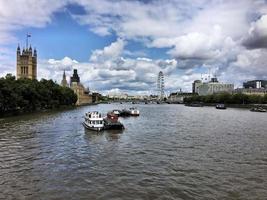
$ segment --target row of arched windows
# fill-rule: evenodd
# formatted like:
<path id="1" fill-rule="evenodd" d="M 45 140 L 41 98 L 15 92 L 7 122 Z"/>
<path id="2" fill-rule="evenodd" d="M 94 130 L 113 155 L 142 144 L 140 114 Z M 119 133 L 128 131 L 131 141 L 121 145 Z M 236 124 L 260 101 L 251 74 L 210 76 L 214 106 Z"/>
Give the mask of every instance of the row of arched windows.
<path id="1" fill-rule="evenodd" d="M 28 67 L 21 67 L 21 74 L 28 74 Z"/>

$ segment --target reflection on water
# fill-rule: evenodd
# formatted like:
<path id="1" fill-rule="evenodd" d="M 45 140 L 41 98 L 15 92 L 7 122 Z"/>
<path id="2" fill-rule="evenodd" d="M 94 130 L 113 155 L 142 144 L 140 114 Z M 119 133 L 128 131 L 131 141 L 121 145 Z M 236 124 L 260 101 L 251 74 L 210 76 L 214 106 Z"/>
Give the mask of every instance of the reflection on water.
<path id="1" fill-rule="evenodd" d="M 123 130 L 107 130 L 96 132 L 98 131 L 89 130 L 85 128 L 84 129 L 85 139 L 92 140 L 97 141 L 95 140 L 100 140 L 104 138 L 106 138 L 107 141 L 114 140 L 118 140 L 123 132 Z"/>
<path id="2" fill-rule="evenodd" d="M 120 118 L 125 127 L 123 131 L 112 131 L 94 132 L 86 129 L 82 126 L 83 114 L 90 110 L 98 110 L 104 113 L 117 108 L 121 109 L 132 106 L 124 104 L 109 104 L 83 107 L 66 111 L 36 114 L 0 119 L 0 199 L 127 199 L 266 199 L 267 193 L 267 117 L 266 113 L 254 113 L 244 109 L 228 109 L 224 111 L 218 110 L 211 107 L 196 108 L 179 105 L 136 105 L 141 111 L 140 117 Z"/>

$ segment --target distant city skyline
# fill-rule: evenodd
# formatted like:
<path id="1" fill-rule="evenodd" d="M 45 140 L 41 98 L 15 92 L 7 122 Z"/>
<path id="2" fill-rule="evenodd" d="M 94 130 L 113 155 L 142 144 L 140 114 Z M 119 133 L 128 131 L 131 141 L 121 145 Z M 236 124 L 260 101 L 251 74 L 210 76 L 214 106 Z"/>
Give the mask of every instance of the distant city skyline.
<path id="1" fill-rule="evenodd" d="M 201 74 L 216 73 L 220 82 L 232 83 L 237 87 L 241 87 L 243 82 L 255 79 L 267 80 L 267 2 L 263 0 L 247 0 L 241 1 L 219 0 L 194 0 L 190 1 L 182 0 L 136 0 L 130 1 L 112 0 L 44 0 L 38 1 L 32 0 L 8 1 L 0 0 L 0 77 L 4 76 L 8 73 L 16 74 L 16 49 L 19 42 L 21 50 L 26 46 L 26 35 L 30 33 L 29 44 L 38 49 L 38 64 L 37 77 L 56 80 L 60 84 L 65 69 L 68 81 L 74 69 L 78 69 L 79 75 L 84 86 L 103 93 L 116 92 L 135 94 L 147 94 L 152 91 L 156 93 L 158 72 L 163 71 L 165 78 L 165 90 L 171 92 L 177 91 L 181 88 L 185 91 L 191 91 L 193 81 L 201 78 Z"/>

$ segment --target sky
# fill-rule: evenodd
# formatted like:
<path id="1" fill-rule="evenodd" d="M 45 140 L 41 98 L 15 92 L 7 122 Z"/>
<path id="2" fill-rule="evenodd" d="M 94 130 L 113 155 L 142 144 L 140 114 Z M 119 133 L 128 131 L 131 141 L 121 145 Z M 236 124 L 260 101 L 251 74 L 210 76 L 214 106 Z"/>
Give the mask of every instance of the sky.
<path id="1" fill-rule="evenodd" d="M 16 74 L 16 49 L 19 43 L 21 48 L 25 47 L 26 34 L 30 33 L 29 43 L 38 50 L 38 78 L 52 79 L 60 83 L 65 69 L 68 80 L 72 74 L 73 69 L 77 69 L 82 83 L 92 91 L 97 91 L 105 94 L 114 93 L 145 94 L 156 93 L 157 77 L 161 70 L 165 75 L 165 93 L 175 92 L 180 90 L 190 92 L 194 80 L 208 78 L 208 74 L 216 75 L 220 82 L 233 83 L 237 89 L 245 81 L 256 79 L 267 79 L 267 0 L 121 0 L 14 0 L 10 1 L 0 0 L 0 78 L 8 73 Z"/>

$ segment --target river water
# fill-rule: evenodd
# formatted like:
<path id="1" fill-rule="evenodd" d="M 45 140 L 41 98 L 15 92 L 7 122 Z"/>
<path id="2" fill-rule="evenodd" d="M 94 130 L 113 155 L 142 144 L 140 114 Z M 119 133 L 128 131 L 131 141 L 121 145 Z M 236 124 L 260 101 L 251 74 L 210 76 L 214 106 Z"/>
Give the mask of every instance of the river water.
<path id="1" fill-rule="evenodd" d="M 82 125 L 82 116 L 87 111 L 97 110 L 104 113 L 115 108 L 130 108 L 131 104 L 104 104 L 100 105 L 81 107 L 76 109 L 59 112 L 52 112 L 0 119 L 0 199 L 96 199 L 100 200 L 157 199 L 236 199 L 267 199 L 267 113 L 256 113 L 243 109 L 237 109 L 217 110 L 212 107 L 197 108 L 180 105 L 136 105 L 142 114 L 138 117 L 120 118 L 126 128 L 123 132 L 106 131 L 98 134 L 84 129 Z"/>

